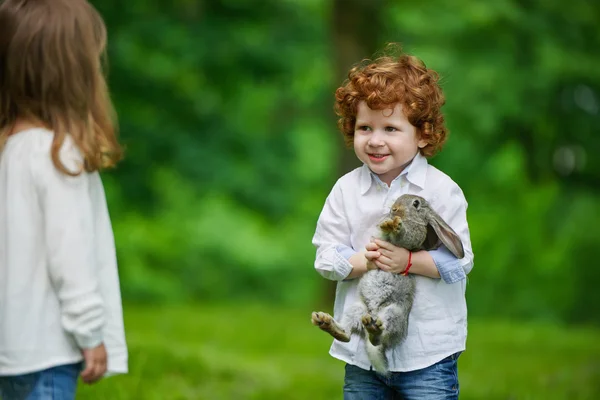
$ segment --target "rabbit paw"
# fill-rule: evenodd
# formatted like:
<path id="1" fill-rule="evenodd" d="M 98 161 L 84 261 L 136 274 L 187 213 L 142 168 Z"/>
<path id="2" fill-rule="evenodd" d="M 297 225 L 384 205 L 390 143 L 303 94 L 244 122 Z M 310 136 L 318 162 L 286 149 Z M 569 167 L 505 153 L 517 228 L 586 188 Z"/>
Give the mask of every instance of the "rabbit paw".
<path id="1" fill-rule="evenodd" d="M 343 342 L 349 342 L 350 338 L 348 334 L 335 322 L 332 316 L 326 313 L 322 312 L 313 312 L 311 320 L 312 324 L 318 327 L 322 330 L 328 333 L 336 339 Z"/>
<path id="2" fill-rule="evenodd" d="M 373 346 L 378 346 L 381 342 L 381 335 L 383 331 L 382 321 L 377 317 L 373 317 L 369 314 L 367 314 L 362 317 L 362 322 L 369 335 L 369 340 Z"/>
<path id="3" fill-rule="evenodd" d="M 402 219 L 398 216 L 394 216 L 393 218 L 389 218 L 383 221 L 379 226 L 379 227 L 383 233 L 388 234 L 399 231 L 402 224 Z"/>

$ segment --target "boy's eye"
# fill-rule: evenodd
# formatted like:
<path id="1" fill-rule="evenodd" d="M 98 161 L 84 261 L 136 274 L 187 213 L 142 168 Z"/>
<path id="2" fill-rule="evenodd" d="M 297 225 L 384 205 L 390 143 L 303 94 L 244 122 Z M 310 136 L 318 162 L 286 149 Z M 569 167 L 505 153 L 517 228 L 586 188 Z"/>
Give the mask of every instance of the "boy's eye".
<path id="1" fill-rule="evenodd" d="M 357 130 L 364 131 L 370 131 L 370 127 L 368 126 L 366 126 L 362 125 L 364 126 L 359 126 Z"/>
<path id="2" fill-rule="evenodd" d="M 397 128 L 391 126 L 387 126 L 385 129 L 386 132 L 394 132 L 398 130 Z"/>

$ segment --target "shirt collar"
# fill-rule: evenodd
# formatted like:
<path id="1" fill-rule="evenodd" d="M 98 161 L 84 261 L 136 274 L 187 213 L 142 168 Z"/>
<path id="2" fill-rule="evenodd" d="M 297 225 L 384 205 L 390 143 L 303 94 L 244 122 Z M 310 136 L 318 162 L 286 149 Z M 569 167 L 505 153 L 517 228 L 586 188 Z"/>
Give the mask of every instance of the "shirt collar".
<path id="1" fill-rule="evenodd" d="M 408 181 L 422 189 L 424 189 L 428 164 L 427 159 L 418 152 L 411 162 L 401 173 L 395 180 L 400 178 L 401 176 L 405 175 Z M 366 164 L 361 167 L 359 187 L 361 195 L 365 194 L 373 184 L 377 184 L 379 178 L 370 170 Z"/>
<path id="2" fill-rule="evenodd" d="M 409 166 L 404 170 L 407 170 L 407 177 L 408 181 L 417 186 L 421 189 L 425 189 L 425 185 L 428 163 L 427 158 L 421 155 L 419 151 Z"/>

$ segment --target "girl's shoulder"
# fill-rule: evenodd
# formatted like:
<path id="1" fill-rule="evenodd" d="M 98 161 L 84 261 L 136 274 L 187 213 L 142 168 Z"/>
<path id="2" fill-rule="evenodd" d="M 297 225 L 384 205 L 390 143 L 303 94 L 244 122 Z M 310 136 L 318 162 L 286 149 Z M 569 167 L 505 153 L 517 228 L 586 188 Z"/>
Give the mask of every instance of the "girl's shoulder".
<path id="1" fill-rule="evenodd" d="M 6 144 L 7 147 L 29 148 L 32 150 L 40 150 L 50 146 L 53 139 L 53 132 L 45 128 L 40 127 L 36 127 L 20 131 L 8 137 Z"/>
<path id="2" fill-rule="evenodd" d="M 12 153 L 23 161 L 29 160 L 34 164 L 40 166 L 42 171 L 50 167 L 52 163 L 52 147 L 54 139 L 54 132 L 42 127 L 38 128 L 33 128 L 21 131 L 9 137 L 2 151 L 8 154 Z M 62 164 L 68 169 L 74 172 L 81 170 L 81 166 L 84 161 L 82 154 L 77 147 L 70 135 L 66 135 L 59 152 L 59 158 Z"/>
<path id="3" fill-rule="evenodd" d="M 2 148 L 2 155 L 11 165 L 20 164 L 26 165 L 37 163 L 43 155 L 50 155 L 53 137 L 52 131 L 42 128 L 32 128 L 20 131 L 8 137 Z"/>

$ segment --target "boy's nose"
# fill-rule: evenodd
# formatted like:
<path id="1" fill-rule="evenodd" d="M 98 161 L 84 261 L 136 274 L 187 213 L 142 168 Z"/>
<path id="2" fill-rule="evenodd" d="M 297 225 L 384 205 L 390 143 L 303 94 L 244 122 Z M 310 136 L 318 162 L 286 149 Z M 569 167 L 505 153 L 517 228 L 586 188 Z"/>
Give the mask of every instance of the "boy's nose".
<path id="1" fill-rule="evenodd" d="M 370 137 L 368 143 L 369 146 L 374 147 L 380 147 L 384 145 L 383 135 L 377 131 L 374 131 Z"/>

